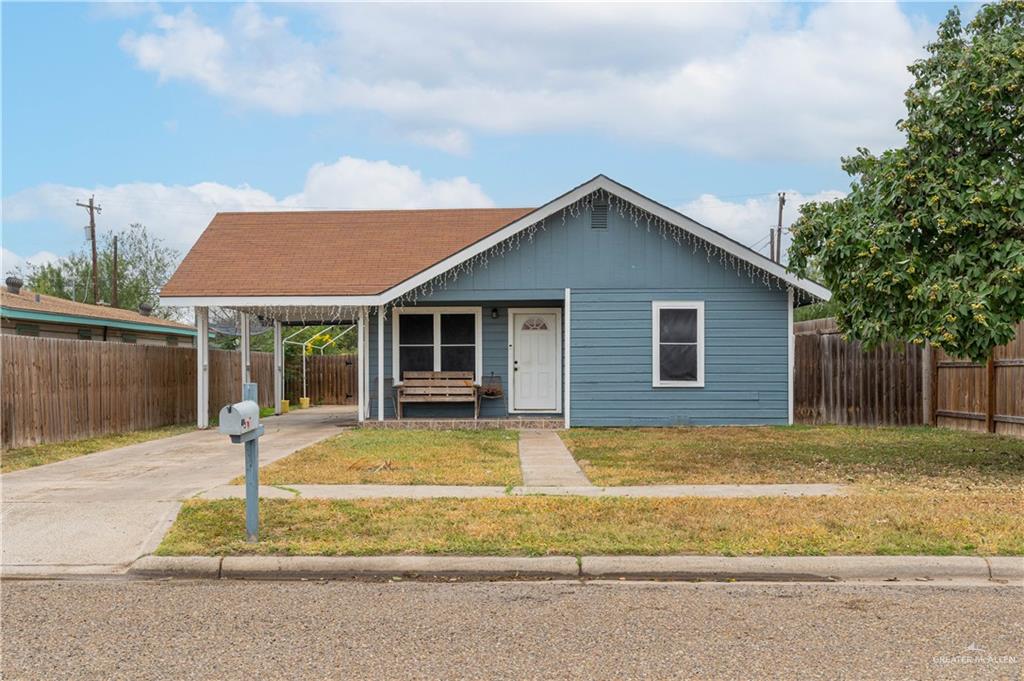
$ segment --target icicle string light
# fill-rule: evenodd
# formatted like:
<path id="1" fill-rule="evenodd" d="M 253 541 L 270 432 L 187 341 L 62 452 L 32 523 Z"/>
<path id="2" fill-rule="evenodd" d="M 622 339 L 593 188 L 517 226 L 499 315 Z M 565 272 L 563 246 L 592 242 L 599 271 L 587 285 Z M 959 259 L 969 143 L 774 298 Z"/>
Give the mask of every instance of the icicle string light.
<path id="1" fill-rule="evenodd" d="M 648 232 L 657 232 L 662 238 L 674 240 L 678 245 L 691 248 L 693 253 L 703 250 L 708 263 L 715 256 L 723 266 L 734 270 L 738 276 L 746 276 L 750 281 L 781 290 L 793 289 L 798 300 L 810 302 L 814 297 L 792 286 L 766 270 L 715 245 L 685 229 L 679 227 L 603 189 L 599 189 L 561 209 L 561 225 L 566 226 L 570 218 L 578 218 L 589 213 L 597 201 L 606 204 L 623 219 Z M 421 298 L 430 298 L 436 291 L 443 290 L 463 276 L 470 275 L 478 268 L 486 269 L 491 259 L 519 250 L 523 242 L 532 243 L 538 232 L 546 230 L 548 217 L 516 233 L 500 243 L 474 256 L 392 301 L 391 305 L 396 307 L 416 305 Z"/>

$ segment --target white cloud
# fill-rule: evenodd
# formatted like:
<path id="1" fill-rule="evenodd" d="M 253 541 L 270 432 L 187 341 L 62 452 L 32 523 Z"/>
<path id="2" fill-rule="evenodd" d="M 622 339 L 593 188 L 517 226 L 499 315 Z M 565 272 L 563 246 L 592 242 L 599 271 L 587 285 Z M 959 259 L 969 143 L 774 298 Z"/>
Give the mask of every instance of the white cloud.
<path id="1" fill-rule="evenodd" d="M 31 256 L 23 257 L 6 248 L 0 248 L 0 271 L 2 271 L 5 277 L 16 270 L 25 270 L 27 266 L 36 266 L 52 262 L 58 259 L 57 255 L 51 252 L 43 250 L 37 252 Z"/>
<path id="2" fill-rule="evenodd" d="M 143 223 L 173 247 L 184 250 L 191 246 L 217 211 L 300 209 L 363 209 L 386 208 L 487 207 L 494 204 L 480 186 L 461 176 L 445 179 L 429 179 L 407 166 L 344 156 L 332 164 L 318 164 L 309 169 L 302 192 L 281 198 L 247 185 L 231 186 L 213 182 L 205 182 L 187 186 L 156 183 L 133 183 L 86 188 L 55 184 L 41 185 L 18 192 L 3 199 L 4 224 L 44 219 L 78 231 L 75 238 L 83 237 L 80 228 L 88 221 L 85 212 L 74 203 L 93 194 L 103 210 L 97 221 L 100 230 L 119 229 L 136 222 Z"/>
<path id="3" fill-rule="evenodd" d="M 753 197 L 734 202 L 722 199 L 712 194 L 704 194 L 678 208 L 680 212 L 709 227 L 723 233 L 736 241 L 768 255 L 767 238 L 771 227 L 778 224 L 778 203 L 777 192 L 769 195 Z M 826 190 L 810 195 L 790 190 L 779 190 L 786 192 L 786 201 L 783 213 L 783 224 L 784 228 L 783 247 L 788 248 L 789 243 L 788 228 L 798 218 L 800 206 L 810 201 L 829 201 L 843 197 L 846 193 L 836 190 Z"/>
<path id="4" fill-rule="evenodd" d="M 458 156 L 468 156 L 471 148 L 469 137 L 461 130 L 457 129 L 446 129 L 448 130 L 432 131 L 424 130 L 412 132 L 408 137 L 415 143 L 440 150 Z"/>
<path id="5" fill-rule="evenodd" d="M 463 154 L 468 146 L 466 130 L 506 133 L 586 129 L 617 136 L 698 149 L 733 157 L 836 158 L 860 146 L 885 147 L 900 140 L 893 123 L 903 114 L 902 93 L 911 80 L 905 66 L 921 55 L 929 30 L 909 20 L 897 4 L 819 4 L 804 11 L 792 6 L 745 3 L 652 5 L 539 4 L 517 5 L 355 4 L 311 5 L 319 37 L 311 40 L 292 30 L 284 16 L 268 16 L 259 5 L 240 6 L 225 25 L 212 26 L 191 9 L 157 16 L 149 33 L 127 33 L 120 43 L 142 69 L 156 73 L 161 80 L 188 80 L 233 103 L 289 115 L 354 108 L 384 114 L 397 128 L 420 131 L 412 137 L 424 144 Z"/>

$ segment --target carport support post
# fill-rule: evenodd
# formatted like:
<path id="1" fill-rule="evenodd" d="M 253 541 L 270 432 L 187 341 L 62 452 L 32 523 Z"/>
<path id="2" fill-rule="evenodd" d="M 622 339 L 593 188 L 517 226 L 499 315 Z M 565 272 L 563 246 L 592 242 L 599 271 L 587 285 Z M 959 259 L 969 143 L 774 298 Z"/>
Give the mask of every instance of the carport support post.
<path id="1" fill-rule="evenodd" d="M 209 428 L 209 331 L 208 308 L 196 306 L 194 310 L 196 329 L 197 389 L 197 428 L 204 429 Z"/>
<path id="2" fill-rule="evenodd" d="M 247 398 L 244 397 L 245 384 L 249 383 L 251 379 L 251 354 L 250 347 L 251 343 L 250 320 L 249 315 L 244 312 L 239 312 L 240 332 L 241 370 L 241 380 L 243 388 L 243 400 Z"/>
<path id="3" fill-rule="evenodd" d="M 275 320 L 273 328 L 274 368 L 274 406 L 275 414 L 281 414 L 281 403 L 283 399 L 283 363 L 284 365 L 282 334 L 282 326 L 280 320 Z"/>
<path id="4" fill-rule="evenodd" d="M 364 382 L 365 376 L 364 365 L 366 361 L 366 346 L 364 334 L 365 328 L 364 318 L 365 308 L 361 307 L 358 312 L 357 323 L 357 381 L 358 397 L 357 402 L 358 408 L 358 421 L 363 422 L 365 418 L 366 405 L 365 404 L 365 393 Z"/>
<path id="5" fill-rule="evenodd" d="M 377 381 L 378 385 L 377 394 L 377 414 L 379 422 L 384 420 L 384 311 L 384 306 L 382 305 L 377 307 Z"/>

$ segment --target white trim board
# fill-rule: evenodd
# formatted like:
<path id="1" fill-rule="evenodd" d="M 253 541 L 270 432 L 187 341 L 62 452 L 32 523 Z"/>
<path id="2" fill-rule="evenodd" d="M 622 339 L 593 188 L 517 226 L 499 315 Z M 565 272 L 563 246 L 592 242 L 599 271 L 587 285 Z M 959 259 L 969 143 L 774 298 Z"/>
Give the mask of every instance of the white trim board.
<path id="1" fill-rule="evenodd" d="M 508 389 L 508 414 L 556 414 L 560 412 L 563 403 L 562 342 L 562 309 L 554 307 L 547 307 L 543 308 L 507 308 L 508 326 L 508 356 L 507 361 Z M 556 314 L 556 339 L 557 345 L 555 373 L 558 377 L 556 391 L 556 408 L 548 410 L 521 410 L 515 408 L 514 393 L 514 316 L 520 314 Z"/>
<path id="2" fill-rule="evenodd" d="M 598 175 L 513 222 L 379 294 L 352 296 L 176 296 L 161 297 L 162 304 L 174 306 L 296 306 L 300 305 L 349 306 L 378 305 L 386 304 L 508 239 L 532 225 L 556 214 L 577 201 L 598 190 L 603 190 L 624 200 L 680 229 L 687 231 L 699 238 L 793 286 L 825 301 L 831 299 L 831 291 L 815 282 L 797 277 L 779 264 L 714 230 L 603 175 Z"/>
<path id="3" fill-rule="evenodd" d="M 705 388 L 704 358 L 705 352 L 704 301 L 658 301 L 652 301 L 652 388 Z M 661 380 L 660 372 L 660 312 L 666 309 L 676 309 L 695 310 L 697 323 L 696 336 L 697 362 L 697 373 L 696 380 Z"/>

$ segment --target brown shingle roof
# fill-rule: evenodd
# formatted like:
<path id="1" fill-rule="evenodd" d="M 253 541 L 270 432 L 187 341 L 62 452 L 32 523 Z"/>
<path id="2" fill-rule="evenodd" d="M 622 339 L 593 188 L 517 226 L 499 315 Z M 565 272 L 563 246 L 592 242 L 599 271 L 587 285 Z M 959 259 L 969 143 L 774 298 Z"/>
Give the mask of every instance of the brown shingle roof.
<path id="1" fill-rule="evenodd" d="M 100 324 L 105 320 L 146 324 L 186 330 L 193 330 L 192 326 L 157 317 L 143 315 L 135 311 L 77 302 L 44 294 L 37 294 L 23 287 L 18 294 L 13 294 L 5 288 L 0 288 L 0 306 L 13 310 L 21 310 L 35 312 L 93 318 Z"/>
<path id="2" fill-rule="evenodd" d="M 512 209 L 468 209 L 218 213 L 161 291 L 161 296 L 377 295 L 527 214 L 534 209 Z"/>

